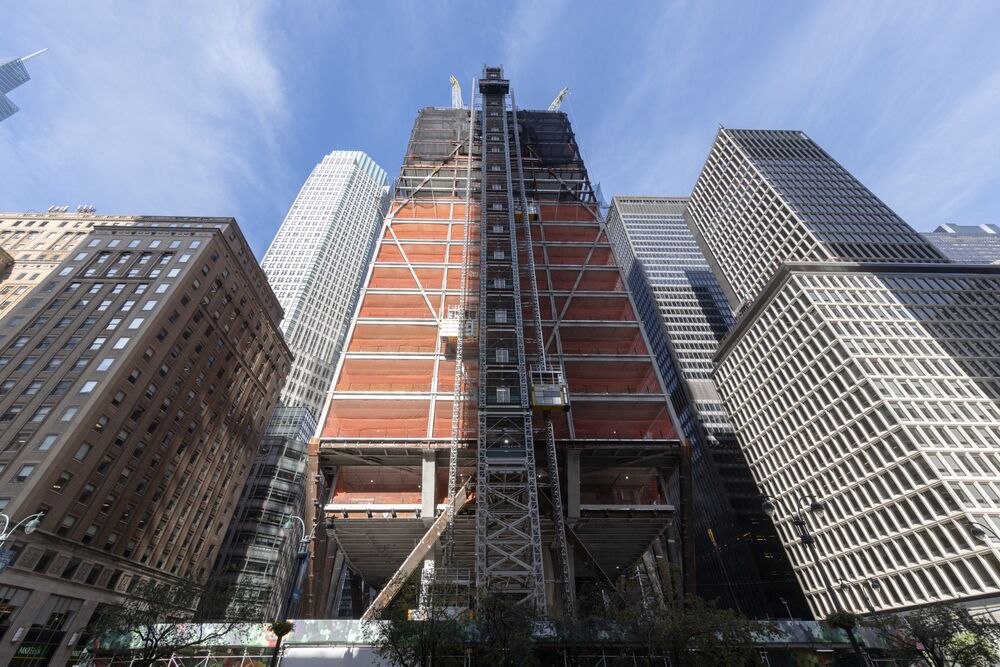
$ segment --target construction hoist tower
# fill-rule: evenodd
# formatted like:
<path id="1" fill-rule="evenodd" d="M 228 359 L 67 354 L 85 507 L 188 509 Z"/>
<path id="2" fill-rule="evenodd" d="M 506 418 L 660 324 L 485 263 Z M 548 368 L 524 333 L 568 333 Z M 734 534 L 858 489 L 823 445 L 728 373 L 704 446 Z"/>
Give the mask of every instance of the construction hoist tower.
<path id="1" fill-rule="evenodd" d="M 356 613 L 370 619 L 413 581 L 420 587 L 412 618 L 443 606 L 461 613 L 485 591 L 552 616 L 572 615 L 578 587 L 609 587 L 641 563 L 657 564 L 654 584 L 667 596 L 683 583 L 673 575 L 685 561 L 685 517 L 683 460 L 662 382 L 621 272 L 615 263 L 596 198 L 567 116 L 558 110 L 520 110 L 501 68 L 488 66 L 472 85 L 467 107 L 427 107 L 419 112 L 384 226 L 311 452 L 312 504 L 317 539 L 304 606 L 313 617 L 330 617 L 345 592 L 324 573 L 349 567 L 359 585 L 350 594 Z M 672 524 L 682 540 L 664 540 Z"/>
<path id="2" fill-rule="evenodd" d="M 544 575 L 537 481 L 524 331 L 519 249 L 514 213 L 514 188 L 511 169 L 512 132 L 509 128 L 507 106 L 510 86 L 499 68 L 487 67 L 479 84 L 482 101 L 482 188 L 480 226 L 478 444 L 476 487 L 476 587 L 508 595 L 544 611 Z"/>

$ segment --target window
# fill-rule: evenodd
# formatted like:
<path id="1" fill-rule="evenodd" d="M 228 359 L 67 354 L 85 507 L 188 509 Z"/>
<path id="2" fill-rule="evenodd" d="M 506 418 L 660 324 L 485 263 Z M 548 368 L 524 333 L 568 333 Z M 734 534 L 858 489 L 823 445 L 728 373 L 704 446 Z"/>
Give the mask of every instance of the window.
<path id="1" fill-rule="evenodd" d="M 99 531 L 99 527 L 95 524 L 91 524 L 86 530 L 84 535 L 81 539 L 81 543 L 87 545 L 91 543 Z"/>
<path id="2" fill-rule="evenodd" d="M 56 557 L 56 552 L 51 550 L 45 550 L 33 568 L 33 571 L 39 573 L 44 573 L 48 568 L 52 561 Z"/>
<path id="3" fill-rule="evenodd" d="M 91 393 L 95 389 L 99 382 L 93 381 L 86 381 L 79 391 L 80 394 L 87 394 Z"/>
<path id="4" fill-rule="evenodd" d="M 510 403 L 510 389 L 506 387 L 498 387 L 496 390 L 497 403 Z"/>
<path id="5" fill-rule="evenodd" d="M 499 363 L 509 363 L 509 353 L 508 349 L 504 348 L 500 348 L 496 350 L 496 361 Z"/>
<path id="6" fill-rule="evenodd" d="M 66 422 L 72 420 L 79 410 L 79 406 L 72 406 L 67 408 L 60 419 L 61 421 Z"/>
<path id="7" fill-rule="evenodd" d="M 61 494 L 73 477 L 73 474 L 67 471 L 63 471 L 57 479 L 52 485 L 51 489 L 56 492 Z"/>
<path id="8" fill-rule="evenodd" d="M 163 284 L 159 284 L 156 288 L 155 293 L 160 294 L 164 293 L 169 289 L 170 285 L 167 283 L 161 283 Z"/>
<path id="9" fill-rule="evenodd" d="M 43 406 L 38 408 L 34 414 L 32 415 L 31 422 L 36 423 L 43 421 L 48 415 L 51 411 L 51 406 Z"/>
<path id="10" fill-rule="evenodd" d="M 114 358 L 103 358 L 100 362 L 95 371 L 103 372 L 108 370 L 114 362 Z"/>
<path id="11" fill-rule="evenodd" d="M 84 486 L 79 497 L 78 496 L 77 502 L 85 504 L 91 499 L 93 495 L 96 490 L 96 486 L 92 483 L 88 483 L 84 485 Z"/>
<path id="12" fill-rule="evenodd" d="M 75 461 L 83 461 L 89 454 L 92 449 L 92 445 L 88 443 L 84 442 L 80 446 L 74 456 Z"/>
<path id="13" fill-rule="evenodd" d="M 28 479 L 33 473 L 35 469 L 35 464 L 24 464 L 20 469 L 13 479 L 14 482 L 22 483 Z"/>
<path id="14" fill-rule="evenodd" d="M 127 337 L 121 337 L 114 343 L 113 349 L 117 350 L 124 349 L 128 344 L 131 338 Z"/>
<path id="15" fill-rule="evenodd" d="M 58 535 L 63 536 L 67 535 L 75 524 L 77 520 L 77 518 L 71 515 L 67 515 L 59 527 L 56 531 Z"/>
<path id="16" fill-rule="evenodd" d="M 145 302 L 142 308 L 143 311 L 148 311 L 153 310 L 156 306 L 158 302 L 155 300 L 150 300 Z"/>
<path id="17" fill-rule="evenodd" d="M 56 441 L 59 435 L 51 433 L 46 435 L 42 440 L 38 448 L 41 451 L 45 451 L 49 450 Z"/>
<path id="18" fill-rule="evenodd" d="M 87 252 L 80 252 L 74 257 L 74 261 L 82 261 L 87 258 L 88 254 Z"/>
<path id="19" fill-rule="evenodd" d="M 131 330 L 135 330 L 142 326 L 143 322 L 144 322 L 144 318 L 134 318 L 127 327 Z"/>
<path id="20" fill-rule="evenodd" d="M 107 338 L 103 337 L 97 337 L 91 344 L 89 349 L 93 351 L 99 350 L 103 345 L 106 342 Z"/>

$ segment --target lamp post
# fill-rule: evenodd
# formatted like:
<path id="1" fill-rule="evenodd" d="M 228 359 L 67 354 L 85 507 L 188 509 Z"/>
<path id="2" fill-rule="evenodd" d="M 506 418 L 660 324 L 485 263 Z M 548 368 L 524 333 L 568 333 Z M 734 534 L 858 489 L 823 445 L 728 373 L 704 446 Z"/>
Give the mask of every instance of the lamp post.
<path id="1" fill-rule="evenodd" d="M 791 514 L 791 521 L 800 540 L 809 550 L 815 567 L 818 571 L 830 598 L 837 612 L 844 612 L 840 599 L 833 587 L 819 557 L 815 542 L 815 538 L 809 530 L 807 522 L 807 514 L 821 514 L 825 509 L 825 503 L 813 494 L 805 494 L 797 499 L 796 508 Z M 864 666 L 870 667 L 871 663 L 867 655 L 857 641 L 852 628 L 844 628 L 854 651 Z M 777 499 L 765 493 L 763 497 L 762 508 L 764 512 L 773 518 L 778 508 Z"/>
<path id="2" fill-rule="evenodd" d="M 22 526 L 25 534 L 30 534 L 37 529 L 45 512 L 38 512 L 23 519 L 12 527 L 10 527 L 11 519 L 8 515 L 0 513 L 0 519 L 4 523 L 0 529 L 0 545 L 2 545 L 7 539 L 13 535 L 16 530 Z"/>
<path id="3" fill-rule="evenodd" d="M 984 543 L 988 543 L 988 537 L 991 536 L 996 539 L 1000 540 L 1000 534 L 991 526 L 985 523 L 973 520 L 974 521 L 970 521 L 970 532 L 974 538 Z"/>
<path id="4" fill-rule="evenodd" d="M 310 555 L 309 546 L 313 535 L 311 531 L 307 531 L 305 523 L 301 517 L 292 514 L 283 524 L 283 530 L 291 530 L 297 522 L 302 531 L 302 537 L 299 541 L 296 553 L 296 563 L 289 586 L 288 592 L 283 602 L 279 621 L 286 621 L 301 577 L 303 567 L 308 560 Z M 278 635 L 272 655 L 271 666 L 277 665 L 283 637 Z"/>

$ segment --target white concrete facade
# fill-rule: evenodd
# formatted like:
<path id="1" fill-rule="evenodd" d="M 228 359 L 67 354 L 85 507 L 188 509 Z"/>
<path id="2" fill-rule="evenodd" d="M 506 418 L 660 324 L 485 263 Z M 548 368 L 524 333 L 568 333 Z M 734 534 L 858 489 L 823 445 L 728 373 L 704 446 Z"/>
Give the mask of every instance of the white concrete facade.
<path id="1" fill-rule="evenodd" d="M 383 220 L 388 194 L 386 172 L 364 153 L 357 151 L 333 151 L 316 166 L 298 194 L 262 261 L 262 266 L 286 314 L 281 329 L 296 358 L 281 397 L 282 404 L 289 406 L 308 406 L 315 416 L 320 413 L 360 291 Z"/>
<path id="2" fill-rule="evenodd" d="M 759 485 L 784 505 L 774 518 L 811 606 L 820 618 L 834 609 L 808 551 L 795 536 L 789 510 L 799 495 L 812 492 L 828 503 L 825 514 L 809 517 L 822 561 L 846 608 L 856 611 L 905 608 L 943 600 L 974 601 L 1000 595 L 999 545 L 976 541 L 969 532 L 970 519 L 1000 526 L 1000 270 L 951 266 L 923 267 L 793 264 L 780 272 L 720 349 L 715 377 Z"/>

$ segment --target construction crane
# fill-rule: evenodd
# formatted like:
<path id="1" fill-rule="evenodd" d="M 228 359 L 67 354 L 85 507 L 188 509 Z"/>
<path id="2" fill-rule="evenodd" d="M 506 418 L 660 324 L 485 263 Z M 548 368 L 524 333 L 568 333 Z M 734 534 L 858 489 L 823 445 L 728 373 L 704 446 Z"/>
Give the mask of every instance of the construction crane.
<path id="1" fill-rule="evenodd" d="M 450 79 L 452 91 L 452 99 L 451 104 L 452 108 L 464 108 L 461 88 L 459 82 L 455 76 L 451 74 Z"/>
<path id="2" fill-rule="evenodd" d="M 564 87 L 558 94 L 549 106 L 547 111 L 557 111 L 560 109 L 561 105 L 569 91 L 569 87 Z"/>

